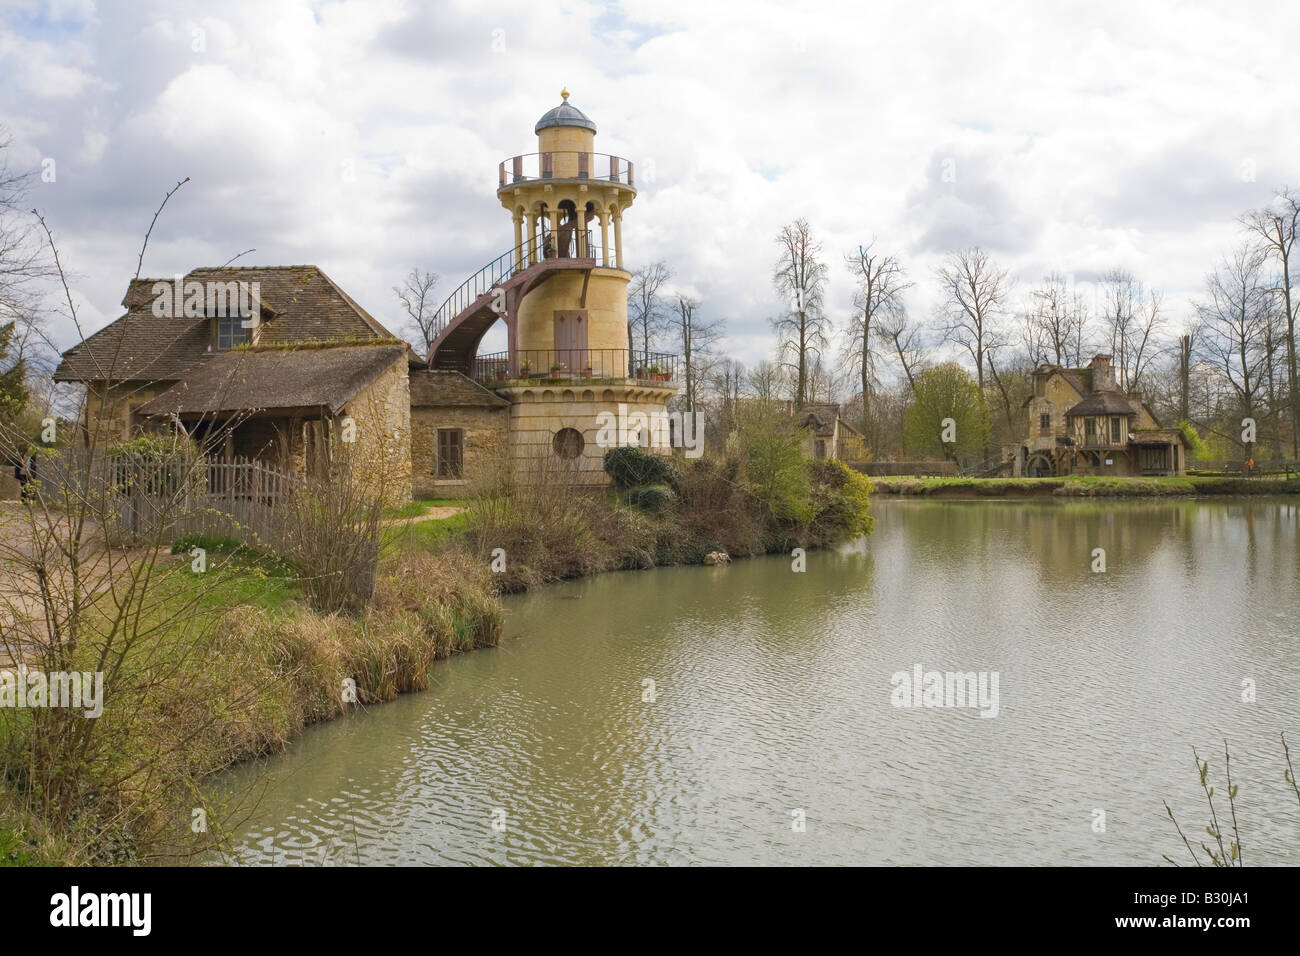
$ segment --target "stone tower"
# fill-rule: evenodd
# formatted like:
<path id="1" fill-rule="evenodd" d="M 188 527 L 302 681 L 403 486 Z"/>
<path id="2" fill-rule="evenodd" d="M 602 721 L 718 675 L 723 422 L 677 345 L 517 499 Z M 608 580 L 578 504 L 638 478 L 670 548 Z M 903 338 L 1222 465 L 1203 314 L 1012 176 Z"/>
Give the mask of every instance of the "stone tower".
<path id="1" fill-rule="evenodd" d="M 610 444 L 604 424 L 614 416 L 634 431 L 620 430 L 621 443 L 636 442 L 641 416 L 656 415 L 661 421 L 668 400 L 678 391 L 676 356 L 644 353 L 629 348 L 627 289 L 631 278 L 622 243 L 622 219 L 637 195 L 632 161 L 594 151 L 596 124 L 571 103 L 566 89 L 559 104 L 536 122 L 537 151 L 512 157 L 499 163 L 497 197 L 513 219 L 514 247 L 466 281 L 439 311 L 436 338 L 430 350 L 430 366 L 466 373 L 510 402 L 508 440 L 516 460 L 553 458 L 579 470 L 587 483 L 603 483 L 602 458 Z M 476 348 L 489 327 L 499 320 L 507 325 L 508 351 L 480 356 Z M 653 443 L 643 427 L 640 444 Z"/>

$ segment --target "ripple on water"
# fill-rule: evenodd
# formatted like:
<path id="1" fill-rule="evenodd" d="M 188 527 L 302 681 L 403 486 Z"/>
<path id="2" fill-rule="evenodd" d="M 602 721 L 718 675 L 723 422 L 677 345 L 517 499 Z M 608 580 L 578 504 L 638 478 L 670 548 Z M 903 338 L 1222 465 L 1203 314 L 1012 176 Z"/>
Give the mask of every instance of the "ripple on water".
<path id="1" fill-rule="evenodd" d="M 1247 848 L 1257 862 L 1293 862 L 1282 852 L 1300 820 L 1282 785 L 1278 730 L 1299 731 L 1300 641 L 1295 505 L 1276 502 L 969 503 L 878 502 L 878 529 L 864 547 L 810 554 L 806 574 L 792 574 L 787 558 L 749 560 L 726 567 L 605 575 L 509 600 L 506 644 L 436 665 L 431 690 L 307 732 L 283 756 L 228 773 L 218 785 L 225 794 L 271 783 L 238 837 L 239 859 L 249 863 L 655 864 L 716 863 L 1151 864 L 1177 849 L 1161 801 L 1198 829 L 1204 822 L 1190 748 L 1213 760 L 1229 738 Z M 937 670 L 998 672 L 1000 715 L 890 706 L 890 676 L 918 665 Z M 1107 550 L 1107 573 L 1089 571 L 1094 547 Z M 1244 678 L 1256 681 L 1256 703 L 1241 701 Z M 1092 828 L 1096 810 L 1107 814 L 1104 834 Z M 807 829 L 791 828 L 799 810 Z"/>

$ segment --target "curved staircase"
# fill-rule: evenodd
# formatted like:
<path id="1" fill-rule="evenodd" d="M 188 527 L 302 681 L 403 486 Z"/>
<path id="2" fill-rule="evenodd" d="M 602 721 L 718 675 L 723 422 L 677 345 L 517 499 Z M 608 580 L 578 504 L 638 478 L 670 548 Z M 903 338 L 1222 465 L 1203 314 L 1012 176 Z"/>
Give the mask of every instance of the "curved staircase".
<path id="1" fill-rule="evenodd" d="M 434 337 L 429 348 L 428 361 L 431 368 L 457 370 L 470 375 L 479 344 L 490 327 L 500 318 L 512 327 L 518 304 L 528 292 L 558 272 L 574 270 L 589 270 L 599 266 L 600 250 L 589 230 L 571 233 L 564 248 L 557 250 L 549 244 L 550 232 L 543 235 L 543 247 L 552 255 L 529 262 L 539 249 L 537 240 L 530 240 L 498 256 L 472 275 L 455 290 L 438 309 L 433 320 Z"/>

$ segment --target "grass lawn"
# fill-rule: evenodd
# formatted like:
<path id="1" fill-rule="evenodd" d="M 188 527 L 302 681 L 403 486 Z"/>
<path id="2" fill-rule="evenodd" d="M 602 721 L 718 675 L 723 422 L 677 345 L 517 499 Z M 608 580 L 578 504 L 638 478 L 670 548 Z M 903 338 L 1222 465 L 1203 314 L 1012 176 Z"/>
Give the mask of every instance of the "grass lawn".
<path id="1" fill-rule="evenodd" d="M 382 515 L 384 519 L 398 519 L 420 517 L 428 513 L 431 508 L 440 507 L 456 507 L 464 505 L 461 499 L 445 498 L 429 498 L 427 499 L 415 499 L 397 508 L 385 508 Z"/>
<path id="2" fill-rule="evenodd" d="M 422 521 L 406 524 L 388 525 L 382 529 L 382 549 L 385 555 L 411 548 L 427 551 L 437 551 L 445 542 L 464 533 L 468 527 L 468 515 L 462 512 L 445 518 Z"/>
<path id="3" fill-rule="evenodd" d="M 1054 478 L 899 477 L 872 477 L 876 493 L 902 495 L 969 497 L 1029 496 L 1038 495 L 1094 497 L 1224 495 L 1300 494 L 1300 479 L 1216 477 L 1188 476 L 1119 477 L 1109 476 L 1069 476 Z"/>

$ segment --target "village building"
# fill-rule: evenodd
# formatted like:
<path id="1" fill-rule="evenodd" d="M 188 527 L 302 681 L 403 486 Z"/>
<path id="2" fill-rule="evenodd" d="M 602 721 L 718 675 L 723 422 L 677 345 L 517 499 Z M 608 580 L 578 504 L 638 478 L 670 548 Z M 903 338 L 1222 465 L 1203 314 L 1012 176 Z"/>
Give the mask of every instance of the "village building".
<path id="1" fill-rule="evenodd" d="M 514 223 L 514 244 L 456 288 L 435 315 L 429 354 L 421 359 L 315 266 L 199 268 L 178 279 L 133 279 L 124 298 L 125 315 L 66 352 L 54 378 L 86 385 L 85 441 L 106 448 L 146 431 L 175 427 L 207 443 L 210 452 L 228 460 L 255 460 L 301 478 L 326 473 L 337 441 L 355 441 L 353 460 L 382 482 L 386 500 L 447 494 L 487 469 L 504 466 L 516 472 L 537 462 L 564 469 L 575 484 L 602 485 L 608 418 L 656 421 L 678 389 L 676 356 L 630 349 L 622 222 L 637 193 L 632 162 L 593 151 L 596 124 L 568 102 L 568 91 L 535 125 L 538 150 L 499 163 L 497 196 Z M 478 354 L 484 335 L 500 320 L 509 346 L 502 353 Z M 645 430 L 622 437 L 648 445 L 652 436 Z"/>
<path id="2" fill-rule="evenodd" d="M 1008 451 L 1016 474 L 1035 477 L 1074 475 L 1181 475 L 1186 473 L 1188 444 L 1180 429 L 1163 427 L 1138 391 L 1124 392 L 1117 387 L 1111 355 L 1096 355 L 1085 368 L 1068 368 L 1050 364 L 1040 365 L 1033 373 L 1033 393 L 1023 404 L 1029 418 L 1025 441 Z"/>
<path id="3" fill-rule="evenodd" d="M 805 430 L 805 452 L 814 459 L 829 459 L 847 461 L 865 461 L 868 456 L 868 450 L 862 434 L 841 416 L 839 403 L 807 403 L 797 412 L 801 427 Z"/>
<path id="4" fill-rule="evenodd" d="M 355 439 L 359 465 L 385 483 L 385 498 L 395 501 L 410 496 L 408 367 L 418 360 L 410 350 L 315 266 L 196 269 L 178 280 L 133 279 L 122 302 L 125 315 L 64 353 L 55 381 L 83 383 L 87 389 L 83 427 L 87 444 L 110 447 L 144 432 L 176 427 L 204 444 L 209 455 L 219 459 L 257 461 L 301 478 L 324 473 L 329 461 L 329 439 L 344 432 Z M 187 289 L 193 298 L 190 309 L 180 308 Z"/>

